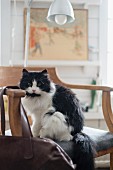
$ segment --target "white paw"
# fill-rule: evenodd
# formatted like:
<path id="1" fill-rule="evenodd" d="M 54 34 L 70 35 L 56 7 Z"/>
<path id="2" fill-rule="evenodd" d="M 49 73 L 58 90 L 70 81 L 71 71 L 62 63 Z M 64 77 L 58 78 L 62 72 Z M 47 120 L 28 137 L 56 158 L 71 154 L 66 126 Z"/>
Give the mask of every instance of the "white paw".
<path id="1" fill-rule="evenodd" d="M 66 134 L 68 135 L 61 136 L 60 142 L 61 141 L 71 141 L 73 138 L 74 137 L 70 134 Z"/>
<path id="2" fill-rule="evenodd" d="M 47 137 L 47 133 L 46 129 L 42 128 L 39 133 L 39 136 L 42 138 Z"/>
<path id="3" fill-rule="evenodd" d="M 38 137 L 39 135 L 39 130 L 37 129 L 33 126 L 32 125 L 31 129 L 33 136 L 34 137 Z"/>

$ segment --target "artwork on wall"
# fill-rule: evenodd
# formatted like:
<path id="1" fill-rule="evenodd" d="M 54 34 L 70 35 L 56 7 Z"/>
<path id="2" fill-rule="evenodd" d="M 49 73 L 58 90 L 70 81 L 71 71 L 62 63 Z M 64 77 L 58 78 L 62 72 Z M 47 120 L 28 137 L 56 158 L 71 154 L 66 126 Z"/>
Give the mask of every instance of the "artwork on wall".
<path id="1" fill-rule="evenodd" d="M 88 23 L 88 11 L 84 9 L 80 10 L 76 9 L 75 11 L 74 9 L 75 17 L 75 22 L 63 26 L 53 25 L 46 20 L 48 9 L 32 8 L 30 14 L 30 23 L 29 44 L 29 53 L 28 60 L 87 60 L 88 58 L 88 29 L 87 31 Z M 24 25 L 26 28 L 26 10 L 25 8 L 24 15 Z M 24 34 L 25 36 L 25 32 L 24 30 Z"/>

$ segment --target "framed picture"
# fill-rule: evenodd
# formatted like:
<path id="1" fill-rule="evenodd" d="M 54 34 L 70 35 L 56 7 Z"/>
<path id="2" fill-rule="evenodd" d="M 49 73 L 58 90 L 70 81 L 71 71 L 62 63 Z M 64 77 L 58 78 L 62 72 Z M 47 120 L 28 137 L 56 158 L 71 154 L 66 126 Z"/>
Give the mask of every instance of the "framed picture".
<path id="1" fill-rule="evenodd" d="M 33 8 L 31 9 L 30 18 L 30 23 L 29 44 L 29 53 L 28 60 L 87 60 L 88 58 L 88 11 L 84 9 L 82 10 L 75 9 L 74 11 L 75 17 L 75 22 L 62 26 L 58 26 L 57 24 L 52 25 L 52 23 L 48 22 L 46 18 L 48 10 L 48 9 Z M 26 29 L 26 10 L 25 8 L 24 15 L 24 25 Z M 25 32 L 24 30 L 24 34 L 25 36 Z"/>

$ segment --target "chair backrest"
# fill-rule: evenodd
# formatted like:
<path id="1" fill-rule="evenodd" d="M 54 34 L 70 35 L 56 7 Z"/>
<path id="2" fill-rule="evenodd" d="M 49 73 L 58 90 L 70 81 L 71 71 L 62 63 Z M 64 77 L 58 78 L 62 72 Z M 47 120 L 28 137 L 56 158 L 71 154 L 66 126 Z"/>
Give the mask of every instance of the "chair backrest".
<path id="1" fill-rule="evenodd" d="M 22 71 L 24 67 L 20 66 L 8 67 L 1 66 L 0 69 L 0 87 L 5 86 L 9 86 L 18 85 L 20 79 L 22 75 Z M 47 69 L 51 79 L 53 80 L 53 82 L 62 84 L 62 83 L 58 77 L 56 73 L 56 71 L 54 67 L 46 67 L 48 68 L 44 67 L 26 67 L 27 70 L 32 71 L 38 71 L 42 70 L 46 68 Z"/>

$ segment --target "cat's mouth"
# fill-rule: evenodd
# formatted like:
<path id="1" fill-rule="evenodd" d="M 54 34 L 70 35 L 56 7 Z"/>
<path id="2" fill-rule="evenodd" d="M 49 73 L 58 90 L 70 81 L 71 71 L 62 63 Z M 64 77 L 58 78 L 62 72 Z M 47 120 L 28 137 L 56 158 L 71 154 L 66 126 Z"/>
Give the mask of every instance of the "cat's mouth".
<path id="1" fill-rule="evenodd" d="M 34 95 L 39 97 L 40 95 L 41 97 L 41 94 L 31 93 Z"/>
<path id="2" fill-rule="evenodd" d="M 32 93 L 26 92 L 26 95 L 32 97 L 40 97 L 42 95 L 40 94 Z"/>

